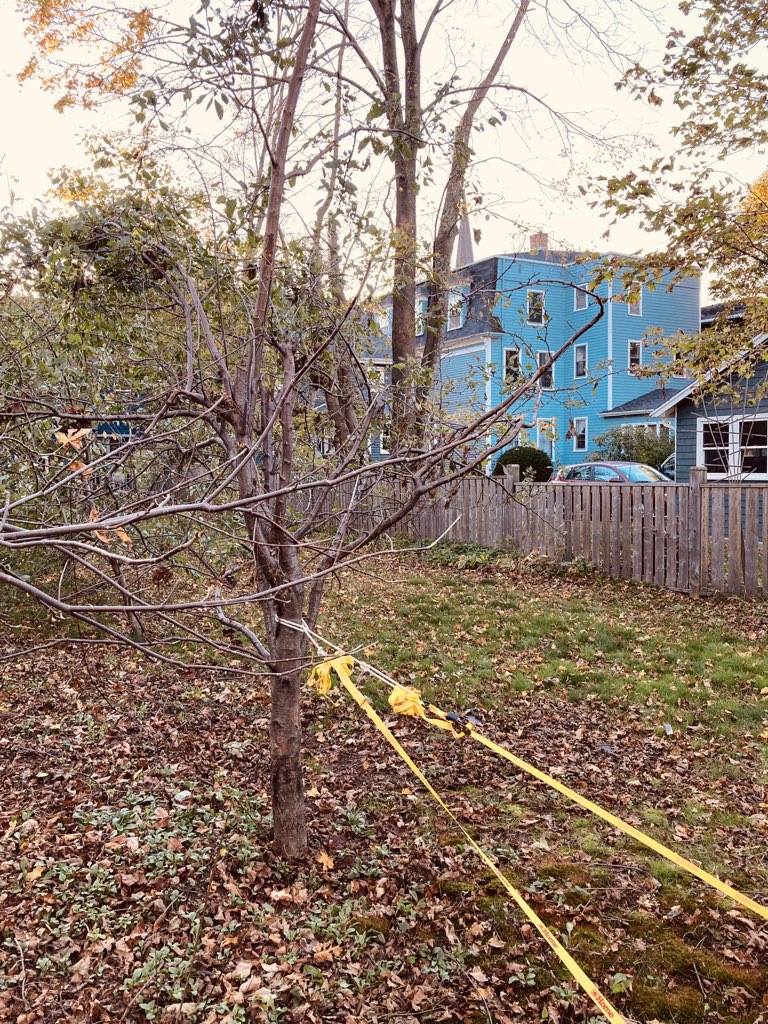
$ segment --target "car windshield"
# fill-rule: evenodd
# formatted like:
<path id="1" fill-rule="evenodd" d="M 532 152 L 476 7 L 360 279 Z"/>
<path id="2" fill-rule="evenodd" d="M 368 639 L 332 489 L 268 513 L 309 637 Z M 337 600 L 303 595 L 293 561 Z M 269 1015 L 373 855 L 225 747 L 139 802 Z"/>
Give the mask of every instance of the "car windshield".
<path id="1" fill-rule="evenodd" d="M 667 482 L 667 478 L 657 470 L 645 465 L 639 464 L 631 464 L 622 467 L 622 471 L 626 477 L 631 482 L 651 482 L 660 481 Z"/>

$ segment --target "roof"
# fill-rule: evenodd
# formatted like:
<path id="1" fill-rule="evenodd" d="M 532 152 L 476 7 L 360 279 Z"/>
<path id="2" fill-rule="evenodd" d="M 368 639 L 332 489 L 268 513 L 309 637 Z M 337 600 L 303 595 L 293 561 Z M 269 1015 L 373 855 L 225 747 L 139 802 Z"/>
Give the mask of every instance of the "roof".
<path id="1" fill-rule="evenodd" d="M 746 308 L 744 303 L 729 304 L 725 303 L 716 303 L 701 307 L 701 324 L 702 328 L 710 327 L 722 314 L 727 313 L 727 319 L 731 321 L 739 321 L 743 318 Z"/>
<path id="2" fill-rule="evenodd" d="M 609 410 L 604 411 L 600 414 L 606 418 L 615 417 L 622 417 L 628 415 L 650 415 L 659 405 L 660 400 L 665 402 L 673 398 L 680 389 L 672 390 L 662 386 L 645 393 Z"/>
<path id="3" fill-rule="evenodd" d="M 508 259 L 513 261 L 546 263 L 564 265 L 575 263 L 581 258 L 588 255 L 585 251 L 539 249 L 533 251 L 531 250 L 501 254 L 498 258 Z"/>
<path id="4" fill-rule="evenodd" d="M 714 368 L 706 373 L 703 378 L 693 380 L 686 386 L 652 410 L 651 415 L 655 418 L 665 418 L 684 400 L 690 397 L 703 383 L 708 383 L 723 373 L 739 359 L 747 353 L 750 349 L 744 349 L 719 366 Z M 768 333 L 763 333 L 752 339 L 751 346 L 756 347 L 765 345 L 768 340 Z"/>

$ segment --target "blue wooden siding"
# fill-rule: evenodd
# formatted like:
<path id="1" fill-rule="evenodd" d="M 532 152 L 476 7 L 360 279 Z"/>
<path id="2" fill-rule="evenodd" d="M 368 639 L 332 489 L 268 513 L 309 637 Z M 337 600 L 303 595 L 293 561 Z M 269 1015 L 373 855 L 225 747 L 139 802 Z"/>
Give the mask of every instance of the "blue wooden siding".
<path id="1" fill-rule="evenodd" d="M 487 348 L 485 343 L 476 341 L 444 352 L 440 364 L 439 394 L 444 415 L 452 422 L 463 422 L 482 413 L 487 408 L 488 374 Z"/>
<path id="2" fill-rule="evenodd" d="M 653 291 L 645 285 L 642 290 L 642 314 L 638 316 L 629 315 L 627 302 L 615 301 L 612 306 L 613 326 L 613 408 L 651 390 L 654 385 L 654 378 L 634 376 L 629 369 L 629 340 L 642 341 L 643 337 L 653 329 L 661 330 L 665 338 L 671 338 L 679 331 L 694 333 L 699 330 L 700 289 L 698 280 L 688 279 L 677 284 L 669 292 L 670 278 L 666 277 Z M 646 367 L 659 361 L 666 362 L 668 358 L 658 345 L 653 343 L 642 347 L 642 362 Z M 671 389 L 682 388 L 687 382 L 684 378 L 674 377 L 668 382 Z"/>

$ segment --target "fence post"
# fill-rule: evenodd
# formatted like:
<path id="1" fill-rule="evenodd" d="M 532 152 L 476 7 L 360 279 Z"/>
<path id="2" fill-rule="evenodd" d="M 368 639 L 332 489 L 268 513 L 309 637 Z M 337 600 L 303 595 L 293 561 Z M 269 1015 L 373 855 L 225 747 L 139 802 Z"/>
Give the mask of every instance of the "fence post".
<path id="1" fill-rule="evenodd" d="M 520 480 L 520 466 L 516 464 L 509 464 L 504 466 L 504 508 L 505 512 L 503 520 L 507 529 L 506 543 L 514 550 L 519 544 L 520 538 L 518 534 L 518 523 L 515 492 Z"/>
<path id="2" fill-rule="evenodd" d="M 689 561 L 689 591 L 692 596 L 700 596 L 702 592 L 702 558 L 703 538 L 706 532 L 707 509 L 702 499 L 701 485 L 706 482 L 707 471 L 705 467 L 691 467 L 689 478 L 690 482 L 688 531 Z"/>

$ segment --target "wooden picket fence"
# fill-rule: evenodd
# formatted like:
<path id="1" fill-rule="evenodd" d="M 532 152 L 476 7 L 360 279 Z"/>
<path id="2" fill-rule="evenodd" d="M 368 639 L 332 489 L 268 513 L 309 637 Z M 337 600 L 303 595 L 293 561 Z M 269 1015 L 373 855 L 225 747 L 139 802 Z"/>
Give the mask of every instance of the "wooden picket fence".
<path id="1" fill-rule="evenodd" d="M 678 591 L 696 594 L 716 592 L 768 597 L 768 485 L 706 482 L 704 471 L 696 469 L 689 484 L 518 483 L 506 477 L 468 477 L 424 502 L 409 520 L 409 531 L 426 542 L 447 532 L 448 537 L 569 562 L 580 558 L 610 576 L 641 581 Z"/>

